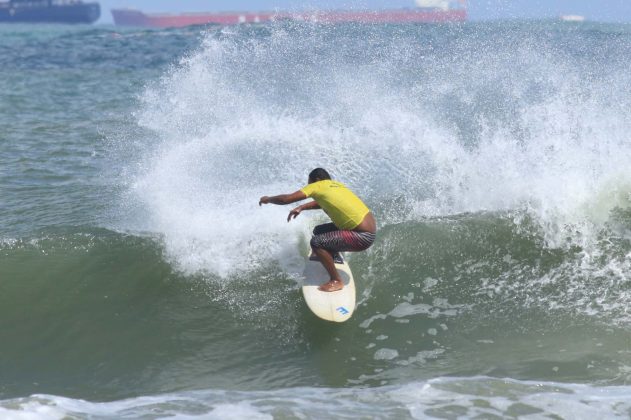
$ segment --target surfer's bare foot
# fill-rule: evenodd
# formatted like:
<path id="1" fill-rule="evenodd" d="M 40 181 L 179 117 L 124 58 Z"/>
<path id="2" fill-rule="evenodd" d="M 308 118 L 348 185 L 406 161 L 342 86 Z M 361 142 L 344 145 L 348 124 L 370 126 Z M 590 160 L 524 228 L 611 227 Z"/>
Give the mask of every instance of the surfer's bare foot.
<path id="1" fill-rule="evenodd" d="M 321 291 L 328 292 L 332 292 L 341 290 L 344 286 L 342 281 L 338 279 L 333 279 L 328 282 L 324 284 L 321 285 L 318 289 Z"/>

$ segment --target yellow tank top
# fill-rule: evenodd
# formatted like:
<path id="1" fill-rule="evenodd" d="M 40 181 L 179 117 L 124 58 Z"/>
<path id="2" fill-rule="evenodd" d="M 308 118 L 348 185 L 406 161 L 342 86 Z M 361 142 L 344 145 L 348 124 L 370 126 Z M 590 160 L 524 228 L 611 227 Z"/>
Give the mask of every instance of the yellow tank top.
<path id="1" fill-rule="evenodd" d="M 330 180 L 323 180 L 308 185 L 300 190 L 307 196 L 314 199 L 318 204 L 327 214 L 338 228 L 344 230 L 351 230 L 355 228 L 362 222 L 364 218 L 370 211 L 368 207 L 351 191 L 342 183 Z"/>

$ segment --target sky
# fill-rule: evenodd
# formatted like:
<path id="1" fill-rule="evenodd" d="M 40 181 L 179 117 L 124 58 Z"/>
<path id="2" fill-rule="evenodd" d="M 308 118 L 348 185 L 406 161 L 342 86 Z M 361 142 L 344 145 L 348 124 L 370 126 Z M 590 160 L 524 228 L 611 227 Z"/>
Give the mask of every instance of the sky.
<path id="1" fill-rule="evenodd" d="M 310 0 L 300 1 L 278 0 L 118 0 L 99 0 L 102 7 L 101 23 L 112 23 L 110 9 L 129 7 L 148 12 L 184 12 L 207 11 L 241 11 L 250 10 L 254 11 L 284 9 L 318 8 L 327 9 L 360 8 L 397 8 L 414 6 L 414 0 Z M 631 0 L 469 0 L 469 15 L 472 20 L 517 18 L 548 18 L 568 14 L 575 14 L 584 16 L 589 20 L 615 22 L 631 22 Z"/>

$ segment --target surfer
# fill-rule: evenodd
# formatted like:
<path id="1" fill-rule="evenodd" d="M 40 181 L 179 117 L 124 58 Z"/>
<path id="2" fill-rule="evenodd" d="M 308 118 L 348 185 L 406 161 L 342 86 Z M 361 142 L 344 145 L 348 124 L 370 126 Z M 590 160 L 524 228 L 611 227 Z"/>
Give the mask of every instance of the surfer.
<path id="1" fill-rule="evenodd" d="M 287 205 L 310 197 L 314 200 L 299 206 L 290 211 L 287 221 L 294 219 L 303 211 L 321 209 L 330 217 L 333 223 L 322 224 L 315 227 L 310 244 L 313 251 L 318 257 L 330 276 L 330 281 L 318 287 L 322 291 L 331 292 L 343 289 L 343 283 L 335 266 L 334 258 L 338 252 L 355 252 L 367 250 L 374 242 L 376 231 L 376 221 L 370 209 L 349 189 L 344 184 L 332 180 L 328 172 L 321 168 L 316 168 L 309 174 L 308 185 L 293 193 L 274 196 L 264 196 L 260 198 L 259 205 L 268 204 Z"/>

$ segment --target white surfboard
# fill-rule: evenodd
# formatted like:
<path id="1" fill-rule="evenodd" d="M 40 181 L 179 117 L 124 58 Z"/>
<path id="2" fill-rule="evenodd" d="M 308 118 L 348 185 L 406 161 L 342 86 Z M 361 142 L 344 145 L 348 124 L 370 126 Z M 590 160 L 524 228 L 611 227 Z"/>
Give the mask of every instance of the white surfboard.
<path id="1" fill-rule="evenodd" d="M 350 319 L 355 309 L 356 295 L 354 280 L 351 270 L 346 261 L 342 259 L 341 263 L 336 263 L 336 267 L 344 284 L 343 289 L 335 292 L 325 292 L 318 290 L 319 286 L 329 281 L 330 277 L 326 270 L 320 262 L 317 256 L 310 256 L 306 262 L 302 291 L 306 302 L 311 311 L 318 317 L 328 321 L 339 322 L 343 322 Z"/>

